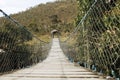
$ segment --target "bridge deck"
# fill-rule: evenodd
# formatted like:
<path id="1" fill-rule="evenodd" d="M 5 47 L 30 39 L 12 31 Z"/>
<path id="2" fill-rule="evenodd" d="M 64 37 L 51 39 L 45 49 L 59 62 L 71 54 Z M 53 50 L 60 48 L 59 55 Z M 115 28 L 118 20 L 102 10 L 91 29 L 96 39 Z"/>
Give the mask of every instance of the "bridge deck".
<path id="1" fill-rule="evenodd" d="M 59 45 L 59 41 L 56 37 L 54 40 L 53 38 L 53 42 L 52 47 L 49 54 L 48 58 L 41 63 L 39 63 L 36 65 L 29 68 L 24 68 L 26 69 L 19 70 L 13 73 L 0 76 L 0 80 L 104 80 L 106 79 L 99 78 L 99 76 L 90 71 L 83 68 L 79 66 L 74 66 L 74 64 L 69 62 L 65 56 L 64 55 Z"/>

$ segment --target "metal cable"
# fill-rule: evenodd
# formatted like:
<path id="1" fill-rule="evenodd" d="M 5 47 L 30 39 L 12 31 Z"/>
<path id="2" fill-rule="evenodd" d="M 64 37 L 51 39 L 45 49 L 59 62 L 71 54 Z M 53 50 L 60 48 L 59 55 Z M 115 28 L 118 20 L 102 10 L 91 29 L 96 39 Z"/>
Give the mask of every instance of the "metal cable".
<path id="1" fill-rule="evenodd" d="M 96 71 L 101 72 L 101 71 L 105 74 L 111 76 L 113 76 L 117 78 L 120 78 L 120 72 L 119 74 L 120 68 L 120 30 L 120 20 L 119 7 L 120 5 L 118 1 L 117 1 L 113 3 L 104 1 L 105 0 L 97 0 L 99 1 L 94 1 L 90 8 L 82 19 L 79 24 L 75 29 L 65 41 L 63 44 L 61 41 L 61 47 L 63 50 L 65 54 L 69 59 L 79 63 L 81 66 L 88 67 Z M 114 12 L 117 10 L 118 10 L 118 12 Z M 74 57 L 75 56 L 77 57 Z"/>
<path id="2" fill-rule="evenodd" d="M 35 64 L 42 61 L 47 57 L 49 49 L 50 49 L 51 43 L 40 40 L 39 38 L 32 33 L 30 31 L 17 21 L 11 17 L 6 14 L 6 13 L 1 10 L 0 11 L 4 16 L 2 17 L 0 17 L 0 25 L 1 23 L 0 28 L 0 74 L 1 74 L 12 71 L 23 68 L 34 65 Z"/>

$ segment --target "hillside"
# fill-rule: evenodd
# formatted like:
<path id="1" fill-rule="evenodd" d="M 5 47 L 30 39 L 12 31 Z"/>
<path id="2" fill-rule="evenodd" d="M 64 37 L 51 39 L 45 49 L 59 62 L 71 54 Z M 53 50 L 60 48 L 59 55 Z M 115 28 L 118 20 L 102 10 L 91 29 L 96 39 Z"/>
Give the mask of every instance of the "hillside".
<path id="1" fill-rule="evenodd" d="M 51 3 L 50 2 L 45 4 L 40 4 L 34 7 L 32 7 L 26 11 L 18 13 L 19 14 L 13 14 L 12 17 L 18 21 L 26 27 L 37 35 L 42 35 L 42 39 L 44 37 L 46 37 L 44 38 L 49 37 L 45 35 L 49 35 L 51 30 L 56 29 L 58 29 L 62 34 L 69 33 L 74 27 L 75 19 L 77 15 L 77 1 L 73 0 L 75 1 L 70 0 L 72 1 L 58 1 Z"/>

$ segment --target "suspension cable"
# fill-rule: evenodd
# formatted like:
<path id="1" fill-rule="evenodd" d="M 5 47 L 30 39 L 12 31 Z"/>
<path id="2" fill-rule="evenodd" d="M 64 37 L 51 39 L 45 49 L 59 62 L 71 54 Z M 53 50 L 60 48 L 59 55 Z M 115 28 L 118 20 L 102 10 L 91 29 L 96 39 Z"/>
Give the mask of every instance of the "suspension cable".
<path id="1" fill-rule="evenodd" d="M 87 12 L 80 21 L 77 26 L 73 31 L 74 32 L 71 32 L 67 39 L 64 41 L 62 42 L 65 42 L 69 40 L 80 28 L 82 26 L 80 26 L 84 21 L 89 14 L 92 8 L 97 2 L 97 0 L 95 0 L 95 1 L 92 5 Z"/>
<path id="2" fill-rule="evenodd" d="M 34 37 L 40 41 L 45 43 L 49 43 L 44 41 L 43 41 L 38 38 L 37 36 L 32 33 L 31 32 L 31 31 L 27 29 L 21 24 L 16 20 L 9 16 L 2 10 L 0 8 L 0 12 L 2 12 L 4 16 L 10 20 L 10 21 L 14 22 L 17 26 L 22 28 L 28 32 Z"/>

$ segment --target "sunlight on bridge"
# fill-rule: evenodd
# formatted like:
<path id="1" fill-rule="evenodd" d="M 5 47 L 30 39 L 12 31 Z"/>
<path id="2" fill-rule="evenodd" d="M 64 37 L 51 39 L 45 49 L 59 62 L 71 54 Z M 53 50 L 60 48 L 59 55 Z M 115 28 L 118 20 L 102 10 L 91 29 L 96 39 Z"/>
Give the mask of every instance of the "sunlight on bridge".
<path id="1" fill-rule="evenodd" d="M 120 2 L 115 0 L 107 0 L 109 1 L 101 0 L 93 0 L 92 4 L 91 1 L 87 7 L 83 4 L 78 4 L 83 6 L 84 7 L 79 7 L 82 11 L 85 6 L 85 11 L 81 12 L 78 16 L 78 21 L 76 21 L 76 24 L 78 24 L 74 30 L 67 36 L 66 40 L 63 41 L 63 40 L 59 38 L 60 34 L 57 30 L 55 30 L 51 31 L 51 41 L 47 42 L 43 41 L 31 31 L 26 27 L 21 24 L 13 18 L 12 17 L 7 15 L 4 11 L 0 10 L 0 14 L 2 13 L 3 17 L 0 17 L 0 80 L 105 80 L 105 78 L 112 80 L 120 80 Z M 79 15 L 83 15 L 81 19 Z M 87 1 L 83 1 L 83 3 L 85 2 Z"/>
<path id="2" fill-rule="evenodd" d="M 105 80 L 99 77 L 101 76 L 99 76 L 93 72 L 90 72 L 90 71 L 78 66 L 76 66 L 72 63 L 70 63 L 63 53 L 61 49 L 59 44 L 59 40 L 56 38 L 54 38 L 53 41 L 52 47 L 49 53 L 48 58 L 41 63 L 39 63 L 29 68 L 24 69 L 20 70 L 17 71 L 10 74 L 5 75 L 1 76 L 0 75 L 0 80 L 67 80 L 65 79 L 70 80 L 89 80 L 87 79 L 92 80 Z"/>

